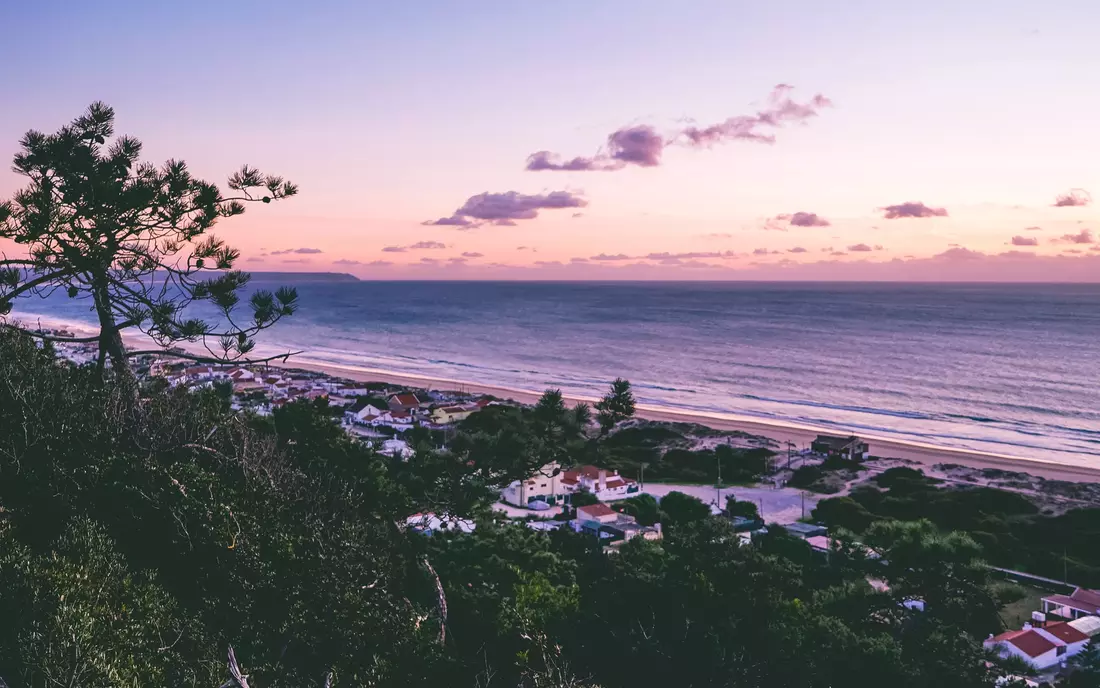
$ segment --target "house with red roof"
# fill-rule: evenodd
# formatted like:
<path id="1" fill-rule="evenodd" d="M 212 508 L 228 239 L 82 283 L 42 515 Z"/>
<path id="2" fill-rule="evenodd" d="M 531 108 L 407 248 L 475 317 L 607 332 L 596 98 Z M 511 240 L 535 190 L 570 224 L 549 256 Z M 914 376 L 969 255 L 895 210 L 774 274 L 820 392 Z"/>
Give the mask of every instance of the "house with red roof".
<path id="1" fill-rule="evenodd" d="M 1003 657 L 1016 656 L 1040 670 L 1056 666 L 1084 649 L 1089 641 L 1089 636 L 1065 622 L 1034 626 L 1027 624 L 1020 630 L 1008 631 L 995 636 L 990 636 L 982 645 L 987 649 L 996 649 Z"/>
<path id="2" fill-rule="evenodd" d="M 414 393 L 404 393 L 400 394 L 394 394 L 389 397 L 387 401 L 391 411 L 400 411 L 411 412 L 420 409 L 423 403 Z"/>
<path id="3" fill-rule="evenodd" d="M 618 471 L 610 471 L 590 465 L 586 465 L 562 473 L 561 483 L 564 489 L 570 491 L 584 490 L 592 493 L 602 501 L 620 499 L 639 492 L 639 485 L 632 479 L 619 475 Z"/>
<path id="4" fill-rule="evenodd" d="M 1043 613 L 1052 614 L 1069 619 L 1075 619 L 1084 616 L 1100 616 L 1100 591 L 1081 588 L 1076 588 L 1071 595 L 1056 594 L 1042 598 Z"/>

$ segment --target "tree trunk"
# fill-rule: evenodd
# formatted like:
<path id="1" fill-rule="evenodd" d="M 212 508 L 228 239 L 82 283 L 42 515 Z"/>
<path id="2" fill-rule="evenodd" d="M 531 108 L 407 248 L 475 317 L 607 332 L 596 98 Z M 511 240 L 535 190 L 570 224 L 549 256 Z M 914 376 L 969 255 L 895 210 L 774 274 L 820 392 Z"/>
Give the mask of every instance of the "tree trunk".
<path id="1" fill-rule="evenodd" d="M 133 376 L 120 332 L 115 321 L 107 288 L 107 280 L 105 276 L 97 276 L 93 288 L 93 298 L 100 325 L 100 330 L 98 366 L 101 373 L 103 372 L 104 353 L 110 359 L 112 367 L 120 378 L 129 378 Z"/>

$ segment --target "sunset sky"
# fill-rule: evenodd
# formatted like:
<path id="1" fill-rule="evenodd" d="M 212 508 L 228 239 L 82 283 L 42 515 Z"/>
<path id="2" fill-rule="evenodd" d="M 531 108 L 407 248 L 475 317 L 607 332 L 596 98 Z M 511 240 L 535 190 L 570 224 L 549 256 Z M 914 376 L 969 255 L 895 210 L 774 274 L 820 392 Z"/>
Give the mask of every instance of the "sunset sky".
<path id="1" fill-rule="evenodd" d="M 220 183 L 244 162 L 299 183 L 300 196 L 221 223 L 215 232 L 241 249 L 248 270 L 347 271 L 362 278 L 1100 280 L 1100 233 L 1089 191 L 1100 193 L 1096 27 L 1100 25 L 1100 4 L 1093 2 L 843 2 L 433 2 L 285 1 L 156 3 L 144 1 L 14 2 L 0 4 L 1 157 L 9 161 L 26 129 L 54 131 L 98 99 L 116 107 L 119 131 L 144 140 L 146 160 L 185 159 L 197 175 Z M 5 165 L 0 172 L 0 200 L 11 195 L 22 183 Z"/>

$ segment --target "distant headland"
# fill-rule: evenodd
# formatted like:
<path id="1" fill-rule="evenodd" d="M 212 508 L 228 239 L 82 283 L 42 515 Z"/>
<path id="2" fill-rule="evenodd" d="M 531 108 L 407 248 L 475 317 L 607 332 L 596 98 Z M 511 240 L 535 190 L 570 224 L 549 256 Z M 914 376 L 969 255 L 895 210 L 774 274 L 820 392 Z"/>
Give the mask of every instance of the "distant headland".
<path id="1" fill-rule="evenodd" d="M 253 279 L 259 281 L 281 281 L 289 283 L 346 282 L 359 282 L 359 278 L 347 273 L 321 272 L 252 272 Z"/>

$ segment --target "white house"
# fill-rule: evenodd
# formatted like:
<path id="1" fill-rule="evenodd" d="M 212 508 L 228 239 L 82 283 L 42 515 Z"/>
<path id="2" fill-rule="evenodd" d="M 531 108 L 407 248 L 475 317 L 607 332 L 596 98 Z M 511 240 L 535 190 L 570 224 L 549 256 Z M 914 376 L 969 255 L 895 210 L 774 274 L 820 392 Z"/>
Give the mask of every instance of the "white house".
<path id="1" fill-rule="evenodd" d="M 506 503 L 521 507 L 525 507 L 537 499 L 553 505 L 567 493 L 562 486 L 559 466 L 555 463 L 551 463 L 544 466 L 528 479 L 514 481 L 501 491 L 501 499 Z"/>
<path id="2" fill-rule="evenodd" d="M 1003 657 L 1016 656 L 1040 670 L 1052 667 L 1078 653 L 1086 647 L 1089 639 L 1086 634 L 1064 622 L 1039 627 L 1034 627 L 1030 624 L 1025 624 L 1022 630 L 1009 631 L 996 636 L 990 636 L 983 644 L 986 649 L 997 649 Z"/>
<path id="3" fill-rule="evenodd" d="M 345 417 L 349 422 L 367 424 L 384 414 L 388 415 L 389 411 L 384 411 L 364 401 L 358 401 L 350 408 L 345 411 Z"/>
<path id="4" fill-rule="evenodd" d="M 617 471 L 610 471 L 587 465 L 579 468 L 562 473 L 561 480 L 562 487 L 569 492 L 583 490 L 593 493 L 599 500 L 604 501 L 624 498 L 639 492 L 639 487 L 634 480 L 620 476 Z"/>

